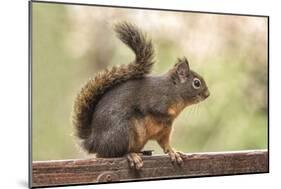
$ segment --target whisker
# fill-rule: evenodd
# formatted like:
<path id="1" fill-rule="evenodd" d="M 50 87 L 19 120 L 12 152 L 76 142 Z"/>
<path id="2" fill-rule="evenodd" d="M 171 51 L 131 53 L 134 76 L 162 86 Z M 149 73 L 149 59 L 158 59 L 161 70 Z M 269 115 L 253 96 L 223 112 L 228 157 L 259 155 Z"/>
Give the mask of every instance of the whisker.
<path id="1" fill-rule="evenodd" d="M 195 110 L 195 106 L 192 106 L 192 117 L 194 117 Z"/>
<path id="2" fill-rule="evenodd" d="M 197 104 L 197 110 L 196 114 L 199 115 L 199 112 L 200 104 Z"/>
<path id="3" fill-rule="evenodd" d="M 185 119 L 189 119 L 187 118 L 190 117 L 192 111 L 192 107 L 189 107 L 187 113 L 185 115 Z"/>
<path id="4" fill-rule="evenodd" d="M 194 112 L 195 118 L 197 115 L 197 108 L 198 104 L 196 104 L 194 108 L 195 109 Z"/>
<path id="5" fill-rule="evenodd" d="M 196 104 L 195 107 L 195 117 L 197 117 L 197 110 L 198 104 Z"/>

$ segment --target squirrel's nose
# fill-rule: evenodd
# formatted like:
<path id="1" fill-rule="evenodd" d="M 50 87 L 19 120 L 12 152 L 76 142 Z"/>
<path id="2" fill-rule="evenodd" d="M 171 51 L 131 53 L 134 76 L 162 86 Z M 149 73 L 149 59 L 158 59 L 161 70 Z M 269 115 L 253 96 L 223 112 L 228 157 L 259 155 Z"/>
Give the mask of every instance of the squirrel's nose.
<path id="1" fill-rule="evenodd" d="M 204 91 L 203 94 L 205 98 L 209 97 L 210 95 L 210 93 L 208 89 Z"/>

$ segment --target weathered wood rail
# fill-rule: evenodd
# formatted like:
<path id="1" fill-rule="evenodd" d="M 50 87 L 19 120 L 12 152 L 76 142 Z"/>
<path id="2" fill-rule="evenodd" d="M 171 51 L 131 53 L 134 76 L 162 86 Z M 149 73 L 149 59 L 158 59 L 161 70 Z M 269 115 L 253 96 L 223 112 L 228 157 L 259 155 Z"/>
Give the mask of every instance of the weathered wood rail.
<path id="1" fill-rule="evenodd" d="M 128 163 L 126 158 L 112 158 L 108 159 L 98 158 L 78 160 L 41 161 L 35 162 L 32 163 L 32 187 L 67 185 L 93 183 L 100 183 L 139 180 L 149 180 L 161 178 L 197 177 L 199 176 L 222 175 L 226 175 L 248 173 L 266 173 L 269 171 L 268 166 L 268 154 L 267 150 L 258 150 L 254 151 L 227 152 L 219 153 L 204 153 L 188 154 L 183 158 L 184 162 L 183 166 L 173 165 L 167 155 L 147 156 L 143 156 L 144 163 L 144 167 L 139 171 L 129 168 Z"/>

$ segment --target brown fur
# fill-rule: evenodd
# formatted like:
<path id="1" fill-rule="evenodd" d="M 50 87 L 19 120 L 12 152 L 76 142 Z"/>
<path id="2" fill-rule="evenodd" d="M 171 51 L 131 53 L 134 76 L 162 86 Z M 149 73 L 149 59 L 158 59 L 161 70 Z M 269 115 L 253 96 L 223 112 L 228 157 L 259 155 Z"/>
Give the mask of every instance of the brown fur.
<path id="1" fill-rule="evenodd" d="M 172 105 L 168 108 L 168 115 L 169 115 L 174 118 L 176 118 L 183 109 L 184 109 L 185 105 L 183 102 L 178 102 Z"/>
<path id="2" fill-rule="evenodd" d="M 166 123 L 150 115 L 149 115 L 144 118 L 139 119 L 133 118 L 131 121 L 132 126 L 130 130 L 129 141 L 129 152 L 139 152 L 144 146 L 147 142 L 149 140 L 158 140 L 163 139 L 163 136 L 170 135 L 171 130 L 171 126 L 166 124 Z M 167 138 L 166 136 L 164 140 L 168 139 Z"/>

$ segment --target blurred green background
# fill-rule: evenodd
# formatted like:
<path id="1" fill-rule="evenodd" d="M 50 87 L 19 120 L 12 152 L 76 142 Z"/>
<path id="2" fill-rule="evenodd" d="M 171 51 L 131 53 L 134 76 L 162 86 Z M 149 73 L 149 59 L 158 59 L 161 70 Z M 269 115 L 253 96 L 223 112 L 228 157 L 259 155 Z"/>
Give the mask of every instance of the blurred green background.
<path id="1" fill-rule="evenodd" d="M 134 23 L 148 33 L 155 45 L 157 56 L 157 63 L 154 68 L 154 74 L 160 74 L 170 69 L 176 61 L 177 57 L 186 56 L 190 62 L 191 68 L 203 76 L 208 85 L 211 95 L 207 100 L 197 105 L 187 107 L 174 122 L 174 130 L 171 145 L 179 151 L 188 152 L 221 151 L 259 149 L 267 148 L 267 125 L 268 121 L 267 82 L 268 67 L 267 58 L 267 19 L 263 17 L 253 17 L 192 13 L 145 10 L 50 4 L 32 2 L 32 43 L 33 47 L 32 51 L 33 101 L 32 99 L 33 160 L 69 159 L 90 157 L 79 146 L 77 140 L 73 135 L 74 131 L 71 122 L 71 115 L 73 102 L 82 85 L 91 77 L 108 66 L 129 63 L 134 57 L 133 53 L 117 39 L 112 29 L 114 23 L 125 20 Z M 149 150 L 153 149 L 157 153 L 163 153 L 160 148 L 153 140 L 144 147 Z"/>

